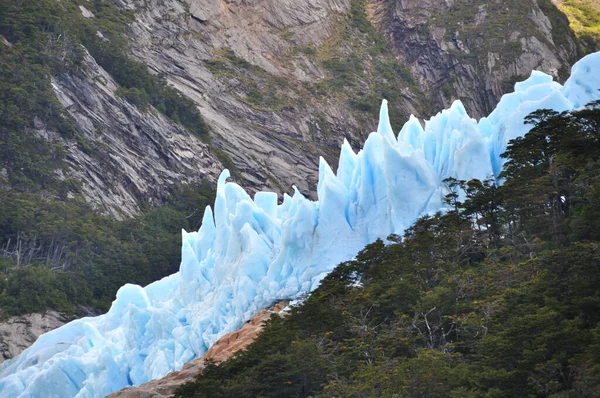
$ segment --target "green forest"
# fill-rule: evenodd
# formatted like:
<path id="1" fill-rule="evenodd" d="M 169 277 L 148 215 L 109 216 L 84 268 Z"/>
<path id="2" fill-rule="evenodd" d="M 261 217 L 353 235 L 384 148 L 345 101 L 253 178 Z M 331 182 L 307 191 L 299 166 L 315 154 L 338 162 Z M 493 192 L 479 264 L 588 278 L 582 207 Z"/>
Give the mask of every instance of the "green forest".
<path id="1" fill-rule="evenodd" d="M 283 317 L 273 315 L 255 342 L 219 366 L 209 361 L 201 376 L 179 388 L 176 397 L 559 397 L 600 397 L 600 164 L 600 101 L 569 114 L 543 110 L 533 113 L 526 120 L 533 128 L 526 136 L 510 141 L 504 156 L 507 160 L 498 186 L 495 179 L 466 181 L 446 179 L 448 212 L 420 219 L 402 236 L 390 236 L 365 247 L 354 260 L 341 264 L 321 282 L 321 286 Z"/>
<path id="2" fill-rule="evenodd" d="M 402 236 L 391 236 L 365 247 L 355 260 L 338 265 L 308 297 L 285 317 L 273 316 L 252 346 L 220 365 L 209 362 L 202 375 L 178 389 L 177 397 L 596 397 L 600 396 L 600 127 L 600 101 L 569 114 L 540 110 L 526 118 L 532 132 L 509 143 L 500 180 L 466 181 L 446 178 L 448 212 L 421 218 Z M 206 142 L 210 142 L 209 129 L 193 104 L 142 64 L 127 58 L 126 26 L 134 16 L 106 0 L 0 0 L 0 317 L 57 309 L 77 317 L 82 305 L 97 310 L 108 310 L 118 288 L 127 282 L 145 285 L 178 270 L 182 229 L 198 229 L 204 207 L 214 202 L 214 186 L 208 183 L 177 184 L 164 194 L 161 207 L 144 207 L 140 215 L 120 221 L 110 218 L 84 200 L 79 181 L 59 178 L 68 167 L 63 147 L 36 134 L 39 124 L 75 142 L 85 151 L 91 151 L 57 100 L 51 85 L 52 76 L 83 73 L 85 48 L 120 86 L 119 95 L 143 110 L 153 108 Z M 341 89 L 347 89 L 344 79 L 360 69 L 353 58 L 333 58 L 323 63 Z M 366 17 L 353 0 L 352 26 L 371 37 L 375 34 Z M 415 84 L 409 72 L 396 63 L 382 64 L 380 73 Z M 584 27 L 597 26 L 597 9 L 580 15 Z M 357 98 L 352 107 L 364 111 L 370 102 Z M 84 19 L 78 5 L 85 5 L 96 17 Z M 226 153 L 212 150 L 234 171 Z M 595 40 L 598 32 L 588 29 L 581 32 Z M 374 41 L 374 51 L 381 51 L 382 42 Z"/>
<path id="3" fill-rule="evenodd" d="M 145 285 L 178 271 L 181 255 L 181 229 L 194 230 L 199 228 L 205 206 L 214 203 L 214 187 L 208 183 L 187 185 L 175 185 L 165 197 L 163 206 L 149 208 L 137 217 L 120 221 L 100 214 L 81 199 L 58 200 L 28 193 L 0 190 L 0 238 L 2 254 L 0 258 L 0 317 L 56 309 L 76 315 L 78 304 L 107 311 L 118 289 L 127 282 Z"/>
<path id="4" fill-rule="evenodd" d="M 97 62 L 111 74 L 121 87 L 119 94 L 143 110 L 151 106 L 205 141 L 209 141 L 208 128 L 194 104 L 168 85 L 163 77 L 151 74 L 145 66 L 126 57 L 127 40 L 123 32 L 134 14 L 118 9 L 111 1 L 101 0 L 84 1 L 22 0 L 0 2 L 0 319 L 6 316 L 55 309 L 76 315 L 78 306 L 83 305 L 100 310 L 107 310 L 118 288 L 128 282 L 147 284 L 176 271 L 179 265 L 182 228 L 190 230 L 198 227 L 204 207 L 214 201 L 214 187 L 207 183 L 188 185 L 178 184 L 164 194 L 162 206 L 155 208 L 146 207 L 137 217 L 121 221 L 105 216 L 85 202 L 81 194 L 79 182 L 58 177 L 68 168 L 63 147 L 36 134 L 36 125 L 55 131 L 67 139 L 73 140 L 85 151 L 93 150 L 79 134 L 60 105 L 51 86 L 51 77 L 64 73 L 79 74 L 85 69 L 83 44 Z M 80 4 L 91 10 L 96 18 L 86 19 L 81 15 Z"/>

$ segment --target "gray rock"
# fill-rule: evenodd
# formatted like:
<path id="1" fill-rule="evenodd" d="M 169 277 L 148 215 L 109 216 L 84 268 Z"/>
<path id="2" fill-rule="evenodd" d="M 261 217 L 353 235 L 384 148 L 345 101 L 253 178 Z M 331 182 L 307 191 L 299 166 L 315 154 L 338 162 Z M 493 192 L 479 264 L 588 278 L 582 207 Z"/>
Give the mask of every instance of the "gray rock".
<path id="1" fill-rule="evenodd" d="M 0 363 L 1 363 L 16 356 L 30 346 L 40 335 L 64 325 L 68 320 L 65 315 L 56 311 L 48 311 L 43 314 L 36 313 L 20 316 L 11 317 L 6 320 L 0 322 Z"/>
<path id="2" fill-rule="evenodd" d="M 575 37 L 568 27 L 567 17 L 559 18 L 558 26 L 553 26 L 550 20 L 540 7 L 541 0 L 526 3 L 519 0 L 493 1 L 485 0 L 458 0 L 454 1 L 420 0 L 374 0 L 377 26 L 389 39 L 398 57 L 407 65 L 430 96 L 436 109 L 447 107 L 456 99 L 461 99 L 472 117 L 481 117 L 490 113 L 499 100 L 511 87 L 510 82 L 528 76 L 531 70 L 539 70 L 551 74 L 560 80 L 566 70 L 579 56 Z M 498 19 L 504 20 L 504 25 L 498 26 Z M 554 41 L 560 35 L 560 44 Z M 447 31 L 454 26 L 457 30 Z"/>
<path id="3" fill-rule="evenodd" d="M 136 20 L 127 28 L 131 40 L 131 56 L 147 65 L 151 71 L 164 74 L 169 83 L 194 102 L 211 128 L 214 147 L 226 151 L 239 171 L 240 183 L 251 192 L 265 189 L 289 193 L 293 184 L 303 193 L 315 197 L 319 156 L 323 156 L 335 169 L 339 147 L 345 137 L 357 148 L 376 125 L 376 115 L 360 114 L 349 105 L 351 99 L 341 94 L 323 97 L 308 89 L 323 81 L 328 72 L 321 65 L 322 55 L 310 55 L 298 49 L 325 49 L 336 44 L 342 54 L 351 55 L 355 44 L 365 39 L 361 35 L 345 30 L 351 6 L 350 0 L 117 0 L 119 7 L 136 10 Z M 576 40 L 570 33 L 556 42 L 555 27 L 536 2 L 472 0 L 368 0 L 367 14 L 374 26 L 387 38 L 397 60 L 409 67 L 419 87 L 397 87 L 402 94 L 400 107 L 404 113 L 427 117 L 461 98 L 473 118 L 486 115 L 510 87 L 510 83 L 536 69 L 557 75 L 577 58 Z M 222 166 L 207 146 L 155 111 L 142 112 L 116 95 L 117 84 L 88 56 L 86 76 L 82 77 L 60 75 L 53 80 L 57 94 L 88 144 L 87 150 L 74 140 L 66 140 L 40 127 L 40 133 L 65 145 L 71 167 L 66 176 L 83 181 L 83 191 L 88 200 L 115 217 L 123 217 L 137 213 L 143 203 L 158 204 L 166 188 L 176 182 L 215 180 Z M 247 98 L 251 89 L 263 94 L 274 82 L 282 102 L 259 107 Z M 237 75 L 219 69 L 218 60 L 242 64 Z M 372 89 L 359 75 L 353 83 L 363 93 Z M 496 26 L 499 17 L 506 18 L 506 26 Z M 377 61 L 367 57 L 362 62 L 371 63 Z M 568 29 L 566 18 L 562 27 Z"/>
<path id="4" fill-rule="evenodd" d="M 216 180 L 222 167 L 217 159 L 210 152 L 208 146 L 152 108 L 143 113 L 116 94 L 118 86 L 110 76 L 87 54 L 85 61 L 86 67 L 84 76 L 60 75 L 53 78 L 52 84 L 60 102 L 71 116 L 85 146 L 75 139 L 66 139 L 54 132 L 41 128 L 37 131 L 50 140 L 62 143 L 66 151 L 66 158 L 71 167 L 65 176 L 82 182 L 82 192 L 89 202 L 117 218 L 121 218 L 139 213 L 141 203 L 159 204 L 167 188 L 177 182 L 190 182 L 204 180 Z"/>

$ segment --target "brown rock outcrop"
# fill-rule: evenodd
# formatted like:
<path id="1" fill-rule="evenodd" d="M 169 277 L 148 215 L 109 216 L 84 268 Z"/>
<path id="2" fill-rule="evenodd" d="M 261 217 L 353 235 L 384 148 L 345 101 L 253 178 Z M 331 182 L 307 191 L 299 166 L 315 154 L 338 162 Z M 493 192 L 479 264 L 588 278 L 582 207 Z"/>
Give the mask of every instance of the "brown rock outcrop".
<path id="1" fill-rule="evenodd" d="M 206 352 L 204 356 L 196 359 L 186 364 L 182 370 L 170 373 L 162 379 L 153 380 L 136 387 L 130 387 L 109 395 L 110 398 L 157 398 L 170 397 L 178 387 L 187 382 L 193 381 L 196 376 L 201 373 L 206 360 L 210 359 L 218 364 L 226 360 L 232 356 L 238 351 L 244 349 L 255 340 L 258 335 L 262 330 L 264 322 L 270 318 L 273 313 L 280 314 L 288 302 L 282 302 L 269 309 L 258 312 L 252 319 L 244 324 L 242 328 L 235 332 L 230 333 L 224 336 L 220 339 Z"/>

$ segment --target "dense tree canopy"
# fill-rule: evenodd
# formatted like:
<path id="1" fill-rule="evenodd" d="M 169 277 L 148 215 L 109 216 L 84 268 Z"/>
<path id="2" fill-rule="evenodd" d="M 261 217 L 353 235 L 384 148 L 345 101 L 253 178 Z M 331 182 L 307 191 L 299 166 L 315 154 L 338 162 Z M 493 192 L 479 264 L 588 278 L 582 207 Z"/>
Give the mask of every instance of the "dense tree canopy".
<path id="1" fill-rule="evenodd" d="M 536 112 L 526 120 L 534 126 L 528 135 L 510 142 L 505 155 L 508 160 L 502 174 L 505 183 L 499 187 L 494 179 L 466 181 L 447 179 L 449 212 L 419 219 L 402 237 L 392 236 L 388 245 L 378 241 L 366 247 L 355 260 L 340 264 L 305 301 L 284 318 L 273 316 L 256 342 L 221 365 L 209 364 L 203 374 L 177 391 L 179 397 L 492 397 L 600 397 L 600 249 L 598 220 L 600 215 L 600 146 L 600 103 L 572 113 Z"/>
<path id="2" fill-rule="evenodd" d="M 181 229 L 193 230 L 198 228 L 205 206 L 214 202 L 214 187 L 209 184 L 188 185 L 176 185 L 160 207 L 149 209 L 135 218 L 119 221 L 100 214 L 83 201 L 75 199 L 60 200 L 6 190 L 0 190 L 0 251 L 0 314 L 17 314 L 41 311 L 50 308 L 72 311 L 75 305 L 80 304 L 107 310 L 118 288 L 129 282 L 144 285 L 177 271 L 180 263 L 181 239 Z"/>

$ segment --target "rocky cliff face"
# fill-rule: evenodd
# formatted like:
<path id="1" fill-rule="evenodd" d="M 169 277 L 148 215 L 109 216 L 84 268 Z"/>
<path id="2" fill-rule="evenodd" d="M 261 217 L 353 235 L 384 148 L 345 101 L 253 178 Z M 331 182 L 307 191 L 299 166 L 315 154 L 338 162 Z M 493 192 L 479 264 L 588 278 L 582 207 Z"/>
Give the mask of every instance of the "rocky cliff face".
<path id="1" fill-rule="evenodd" d="M 0 322 L 0 363 L 14 357 L 30 346 L 39 336 L 64 324 L 68 321 L 67 317 L 63 314 L 55 311 L 48 311 L 43 314 L 36 313 L 20 316 L 11 317 L 4 321 Z"/>
<path id="2" fill-rule="evenodd" d="M 118 86 L 107 72 L 98 65 L 92 57 L 86 54 L 84 73 L 76 76 L 64 74 L 54 77 L 52 83 L 60 103 L 71 116 L 79 135 L 76 139 L 67 140 L 55 132 L 45 129 L 43 125 L 38 125 L 38 133 L 53 141 L 62 143 L 66 153 L 66 158 L 71 167 L 67 176 L 82 183 L 82 193 L 92 203 L 118 218 L 139 213 L 141 203 L 157 204 L 167 188 L 177 182 L 191 182 L 205 179 L 214 180 L 220 172 L 222 166 L 206 145 L 155 110 L 141 111 L 117 95 Z"/>
<path id="3" fill-rule="evenodd" d="M 431 98 L 436 109 L 447 107 L 454 99 L 461 99 L 472 116 L 479 117 L 487 115 L 494 107 L 502 95 L 511 90 L 513 83 L 525 77 L 533 70 L 540 70 L 555 76 L 559 81 L 567 77 L 569 66 L 579 57 L 575 35 L 568 28 L 568 21 L 549 0 L 477 0 L 473 1 L 457 0 L 377 0 L 372 3 L 372 18 L 380 31 L 384 32 L 399 59 L 406 63 Z"/>
<path id="4" fill-rule="evenodd" d="M 319 155 L 335 165 L 337 149 L 345 137 L 357 147 L 376 124 L 378 103 L 384 97 L 391 101 L 392 122 L 398 127 L 412 113 L 425 118 L 460 97 L 473 116 L 485 116 L 515 80 L 536 68 L 560 77 L 577 56 L 577 45 L 566 20 L 548 0 L 429 0 L 424 2 L 415 0 L 115 0 L 122 9 L 135 10 L 135 20 L 128 29 L 131 56 L 166 76 L 169 83 L 195 102 L 212 130 L 214 149 L 226 151 L 237 168 L 236 178 L 251 190 L 265 189 L 289 193 L 292 183 L 308 196 L 315 188 Z M 222 166 L 207 146 L 155 112 L 141 112 L 115 94 L 116 86 L 109 75 L 88 58 L 89 70 L 85 79 L 59 75 L 54 82 L 60 101 L 73 117 L 89 148 L 82 150 L 82 145 L 66 145 L 74 175 L 83 181 L 86 197 L 116 215 L 135 213 L 142 202 L 159 202 L 161 192 L 174 181 L 213 180 Z"/>
<path id="5" fill-rule="evenodd" d="M 330 91 L 326 83 L 317 89 L 316 84 L 329 81 L 328 71 L 322 67 L 322 61 L 344 53 L 342 39 L 351 5 L 349 0 L 224 1 L 194 0 L 183 2 L 153 0 L 149 2 L 132 1 L 122 4 L 127 8 L 135 9 L 138 17 L 131 27 L 132 55 L 158 72 L 166 74 L 170 83 L 196 102 L 212 130 L 217 144 L 229 154 L 240 171 L 245 184 L 255 189 L 288 190 L 293 183 L 305 194 L 315 189 L 318 156 L 324 156 L 332 162 L 343 137 L 359 143 L 364 137 L 363 128 L 372 129 L 375 115 L 371 114 L 366 126 L 361 124 L 364 120 L 342 99 L 327 95 L 319 95 L 316 90 Z M 417 111 L 411 100 L 403 101 L 401 105 L 412 111 Z M 323 47 L 329 47 L 331 55 L 317 53 Z"/>

